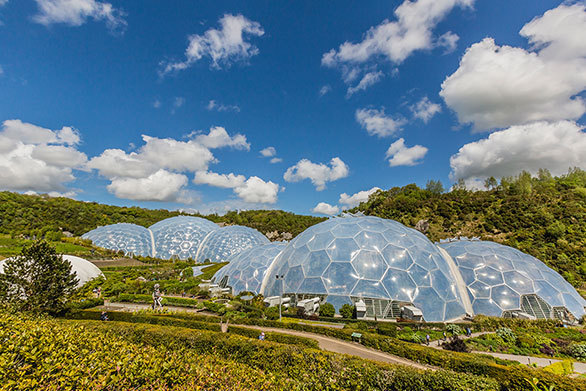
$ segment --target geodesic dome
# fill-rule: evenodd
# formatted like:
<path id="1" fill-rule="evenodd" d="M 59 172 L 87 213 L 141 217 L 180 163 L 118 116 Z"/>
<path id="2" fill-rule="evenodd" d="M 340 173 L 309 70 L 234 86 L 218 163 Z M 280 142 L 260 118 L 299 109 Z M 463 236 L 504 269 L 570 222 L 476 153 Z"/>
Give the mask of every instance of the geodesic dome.
<path id="1" fill-rule="evenodd" d="M 206 219 L 192 216 L 176 216 L 158 222 L 149 227 L 154 239 L 155 247 L 154 256 L 164 259 L 170 259 L 174 257 L 181 259 L 186 259 L 190 258 L 195 259 L 199 248 L 207 234 L 215 230 L 220 229 L 218 225 Z"/>
<path id="2" fill-rule="evenodd" d="M 511 247 L 488 241 L 470 240 L 461 240 L 439 243 L 440 247 L 446 250 L 456 263 L 465 282 L 475 313 L 496 316 L 501 316 L 517 312 L 523 312 L 541 318 L 564 317 L 559 312 L 565 309 L 578 319 L 585 314 L 586 301 L 578 293 L 565 279 L 538 259 Z"/>
<path id="3" fill-rule="evenodd" d="M 261 292 L 264 296 L 277 296 L 281 294 L 281 282 L 284 295 L 295 295 L 299 298 L 321 296 L 338 309 L 345 303 L 351 303 L 364 298 L 368 315 L 380 318 L 393 318 L 399 316 L 400 304 L 410 303 L 421 309 L 426 321 L 443 321 L 457 318 L 467 313 L 461 296 L 467 293 L 459 288 L 447 262 L 435 245 L 419 232 L 394 221 L 374 217 L 350 216 L 330 219 L 309 228 L 292 240 L 276 259 L 263 280 Z M 283 280 L 276 280 L 276 274 L 285 276 Z"/>
<path id="4" fill-rule="evenodd" d="M 226 286 L 232 287 L 232 292 L 235 296 L 244 291 L 251 292 L 258 294 L 264 277 L 268 268 L 272 263 L 277 255 L 286 247 L 286 243 L 282 242 L 276 242 L 250 248 L 230 257 L 228 260 L 229 264 L 222 267 L 215 275 L 215 279 L 216 283 L 222 283 L 226 277 Z"/>
<path id="5" fill-rule="evenodd" d="M 82 235 L 82 238 L 91 240 L 94 245 L 111 250 L 118 251 L 122 250 L 126 255 L 153 256 L 153 242 L 150 231 L 142 226 L 126 223 L 115 224 L 99 227 Z"/>
<path id="6" fill-rule="evenodd" d="M 89 281 L 93 279 L 104 275 L 103 274 L 102 271 L 96 266 L 92 263 L 82 258 L 70 255 L 65 255 L 65 254 L 61 256 L 70 263 L 72 267 L 72 272 L 75 272 L 77 277 L 78 281 L 77 287 L 80 287 Z M 12 258 L 8 258 L 0 261 L 0 273 L 4 273 L 4 266 L 5 262 Z"/>
<path id="7" fill-rule="evenodd" d="M 236 226 L 226 226 L 211 232 L 208 235 L 202 243 L 197 254 L 196 261 L 201 263 L 208 259 L 213 262 L 222 262 L 227 261 L 230 256 L 241 252 L 249 248 L 269 243 L 270 242 L 265 235 L 254 229 L 248 227 L 235 225 Z"/>

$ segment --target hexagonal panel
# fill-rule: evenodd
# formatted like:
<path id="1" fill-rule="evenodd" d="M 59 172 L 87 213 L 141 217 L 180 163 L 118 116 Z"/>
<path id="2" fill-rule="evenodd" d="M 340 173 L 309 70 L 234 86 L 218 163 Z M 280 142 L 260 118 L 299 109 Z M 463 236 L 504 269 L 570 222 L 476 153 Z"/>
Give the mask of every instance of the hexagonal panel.
<path id="1" fill-rule="evenodd" d="M 332 262 L 324 272 L 322 276 L 327 292 L 323 293 L 336 294 L 349 294 L 359 279 L 358 275 L 349 262 Z"/>
<path id="2" fill-rule="evenodd" d="M 354 240 L 355 239 L 345 238 L 339 238 L 341 239 L 336 239 L 330 244 L 326 250 L 333 262 L 334 261 L 345 261 L 349 262 L 352 258 L 355 253 L 360 249 Z"/>
<path id="3" fill-rule="evenodd" d="M 303 262 L 302 265 L 304 272 L 305 277 L 317 277 L 321 276 L 324 271 L 331 261 L 328 255 L 325 250 L 318 250 L 310 253 L 306 262 Z"/>
<path id="4" fill-rule="evenodd" d="M 399 247 L 392 244 L 387 244 L 381 253 L 389 266 L 398 269 L 407 270 L 414 262 L 408 250 L 404 248 Z"/>
<path id="5" fill-rule="evenodd" d="M 382 281 L 384 286 L 392 299 L 407 302 L 413 302 L 415 296 L 417 285 L 406 271 L 390 268 L 389 267 Z"/>
<path id="6" fill-rule="evenodd" d="M 376 251 L 364 250 L 360 250 L 355 253 L 351 262 L 359 277 L 359 278 L 375 280 L 380 279 L 386 271 L 387 265 L 381 255 Z"/>

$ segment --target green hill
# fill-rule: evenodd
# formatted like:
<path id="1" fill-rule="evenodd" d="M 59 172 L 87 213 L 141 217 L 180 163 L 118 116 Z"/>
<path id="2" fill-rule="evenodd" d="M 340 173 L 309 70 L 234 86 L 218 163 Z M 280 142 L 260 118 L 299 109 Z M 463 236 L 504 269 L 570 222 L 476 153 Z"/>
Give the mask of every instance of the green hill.
<path id="1" fill-rule="evenodd" d="M 396 220 L 413 228 L 421 220 L 426 220 L 429 225 L 426 235 L 434 241 L 461 236 L 478 237 L 512 246 L 538 258 L 559 272 L 575 286 L 585 288 L 586 282 L 586 171 L 575 169 L 560 177 L 553 177 L 545 170 L 541 170 L 538 176 L 533 178 L 526 172 L 514 178 L 504 178 L 498 183 L 492 178 L 486 182 L 491 191 L 467 191 L 462 184 L 456 186 L 450 192 L 444 193 L 439 182 L 429 181 L 426 189 L 422 189 L 413 184 L 375 193 L 364 203 L 351 211 Z"/>

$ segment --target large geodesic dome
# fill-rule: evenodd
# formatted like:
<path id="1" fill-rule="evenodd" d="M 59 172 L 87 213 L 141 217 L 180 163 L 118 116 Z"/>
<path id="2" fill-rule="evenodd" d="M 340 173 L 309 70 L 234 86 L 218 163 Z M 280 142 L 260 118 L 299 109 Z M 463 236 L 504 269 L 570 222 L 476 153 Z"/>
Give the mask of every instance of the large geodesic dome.
<path id="1" fill-rule="evenodd" d="M 196 261 L 201 262 L 208 260 L 212 262 L 223 262 L 228 260 L 231 256 L 239 253 L 247 249 L 261 245 L 270 243 L 266 236 L 254 229 L 243 226 L 233 225 L 235 226 L 226 226 L 211 232 L 209 234 L 202 243 L 197 254 Z"/>
<path id="2" fill-rule="evenodd" d="M 440 243 L 439 246 L 447 251 L 457 265 L 466 284 L 475 313 L 496 316 L 512 316 L 521 312 L 539 318 L 555 318 L 566 319 L 568 310 L 577 320 L 584 315 L 586 302 L 565 279 L 538 259 L 511 247 L 492 242 L 475 240 L 460 240 Z"/>
<path id="3" fill-rule="evenodd" d="M 250 248 L 228 258 L 229 263 L 221 268 L 215 275 L 215 281 L 223 286 L 227 286 L 232 288 L 232 293 L 236 295 L 244 291 L 258 294 L 264 277 L 268 268 L 272 263 L 277 255 L 286 247 L 286 243 L 282 242 L 276 242 Z"/>
<path id="4" fill-rule="evenodd" d="M 92 263 L 82 258 L 70 255 L 62 255 L 63 259 L 67 260 L 71 264 L 72 268 L 72 272 L 76 274 L 78 281 L 77 287 L 80 287 L 92 279 L 97 278 L 103 275 L 102 271 L 96 266 Z M 9 258 L 4 260 L 0 261 L 0 274 L 4 272 L 4 266 L 5 262 L 12 258 Z"/>
<path id="5" fill-rule="evenodd" d="M 421 310 L 426 321 L 444 321 L 462 317 L 467 311 L 464 301 L 466 293 L 457 282 L 453 273 L 454 265 L 450 265 L 435 245 L 419 232 L 394 221 L 373 217 L 347 215 L 343 217 L 333 218 L 309 228 L 289 243 L 277 258 L 267 273 L 260 292 L 265 296 L 277 296 L 282 294 L 299 298 L 321 297 L 338 309 L 345 303 L 351 304 L 362 298 L 367 307 L 367 316 L 381 319 L 400 317 L 401 305 L 412 304 Z M 277 280 L 274 275 L 284 275 L 283 280 Z"/>
<path id="6" fill-rule="evenodd" d="M 82 239 L 89 239 L 97 246 L 116 251 L 123 251 L 126 255 L 153 256 L 153 241 L 149 230 L 139 225 L 126 223 L 115 224 L 99 227 L 82 235 Z"/>
<path id="7" fill-rule="evenodd" d="M 167 259 L 175 258 L 182 259 L 186 259 L 190 258 L 195 259 L 201 243 L 208 234 L 213 231 L 219 229 L 218 225 L 206 219 L 189 216 L 176 216 L 158 222 L 149 227 L 154 239 L 155 245 L 155 256 L 160 258 Z"/>

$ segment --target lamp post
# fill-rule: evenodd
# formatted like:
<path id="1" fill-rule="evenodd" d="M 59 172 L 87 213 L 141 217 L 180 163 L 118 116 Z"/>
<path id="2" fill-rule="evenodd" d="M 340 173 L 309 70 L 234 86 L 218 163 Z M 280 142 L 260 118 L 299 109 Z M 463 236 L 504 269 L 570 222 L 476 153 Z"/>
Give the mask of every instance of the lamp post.
<path id="1" fill-rule="evenodd" d="M 282 322 L 282 306 L 283 288 L 283 283 L 284 275 L 281 275 L 277 274 L 276 277 L 277 280 L 281 280 L 280 300 L 279 303 L 279 321 Z"/>

